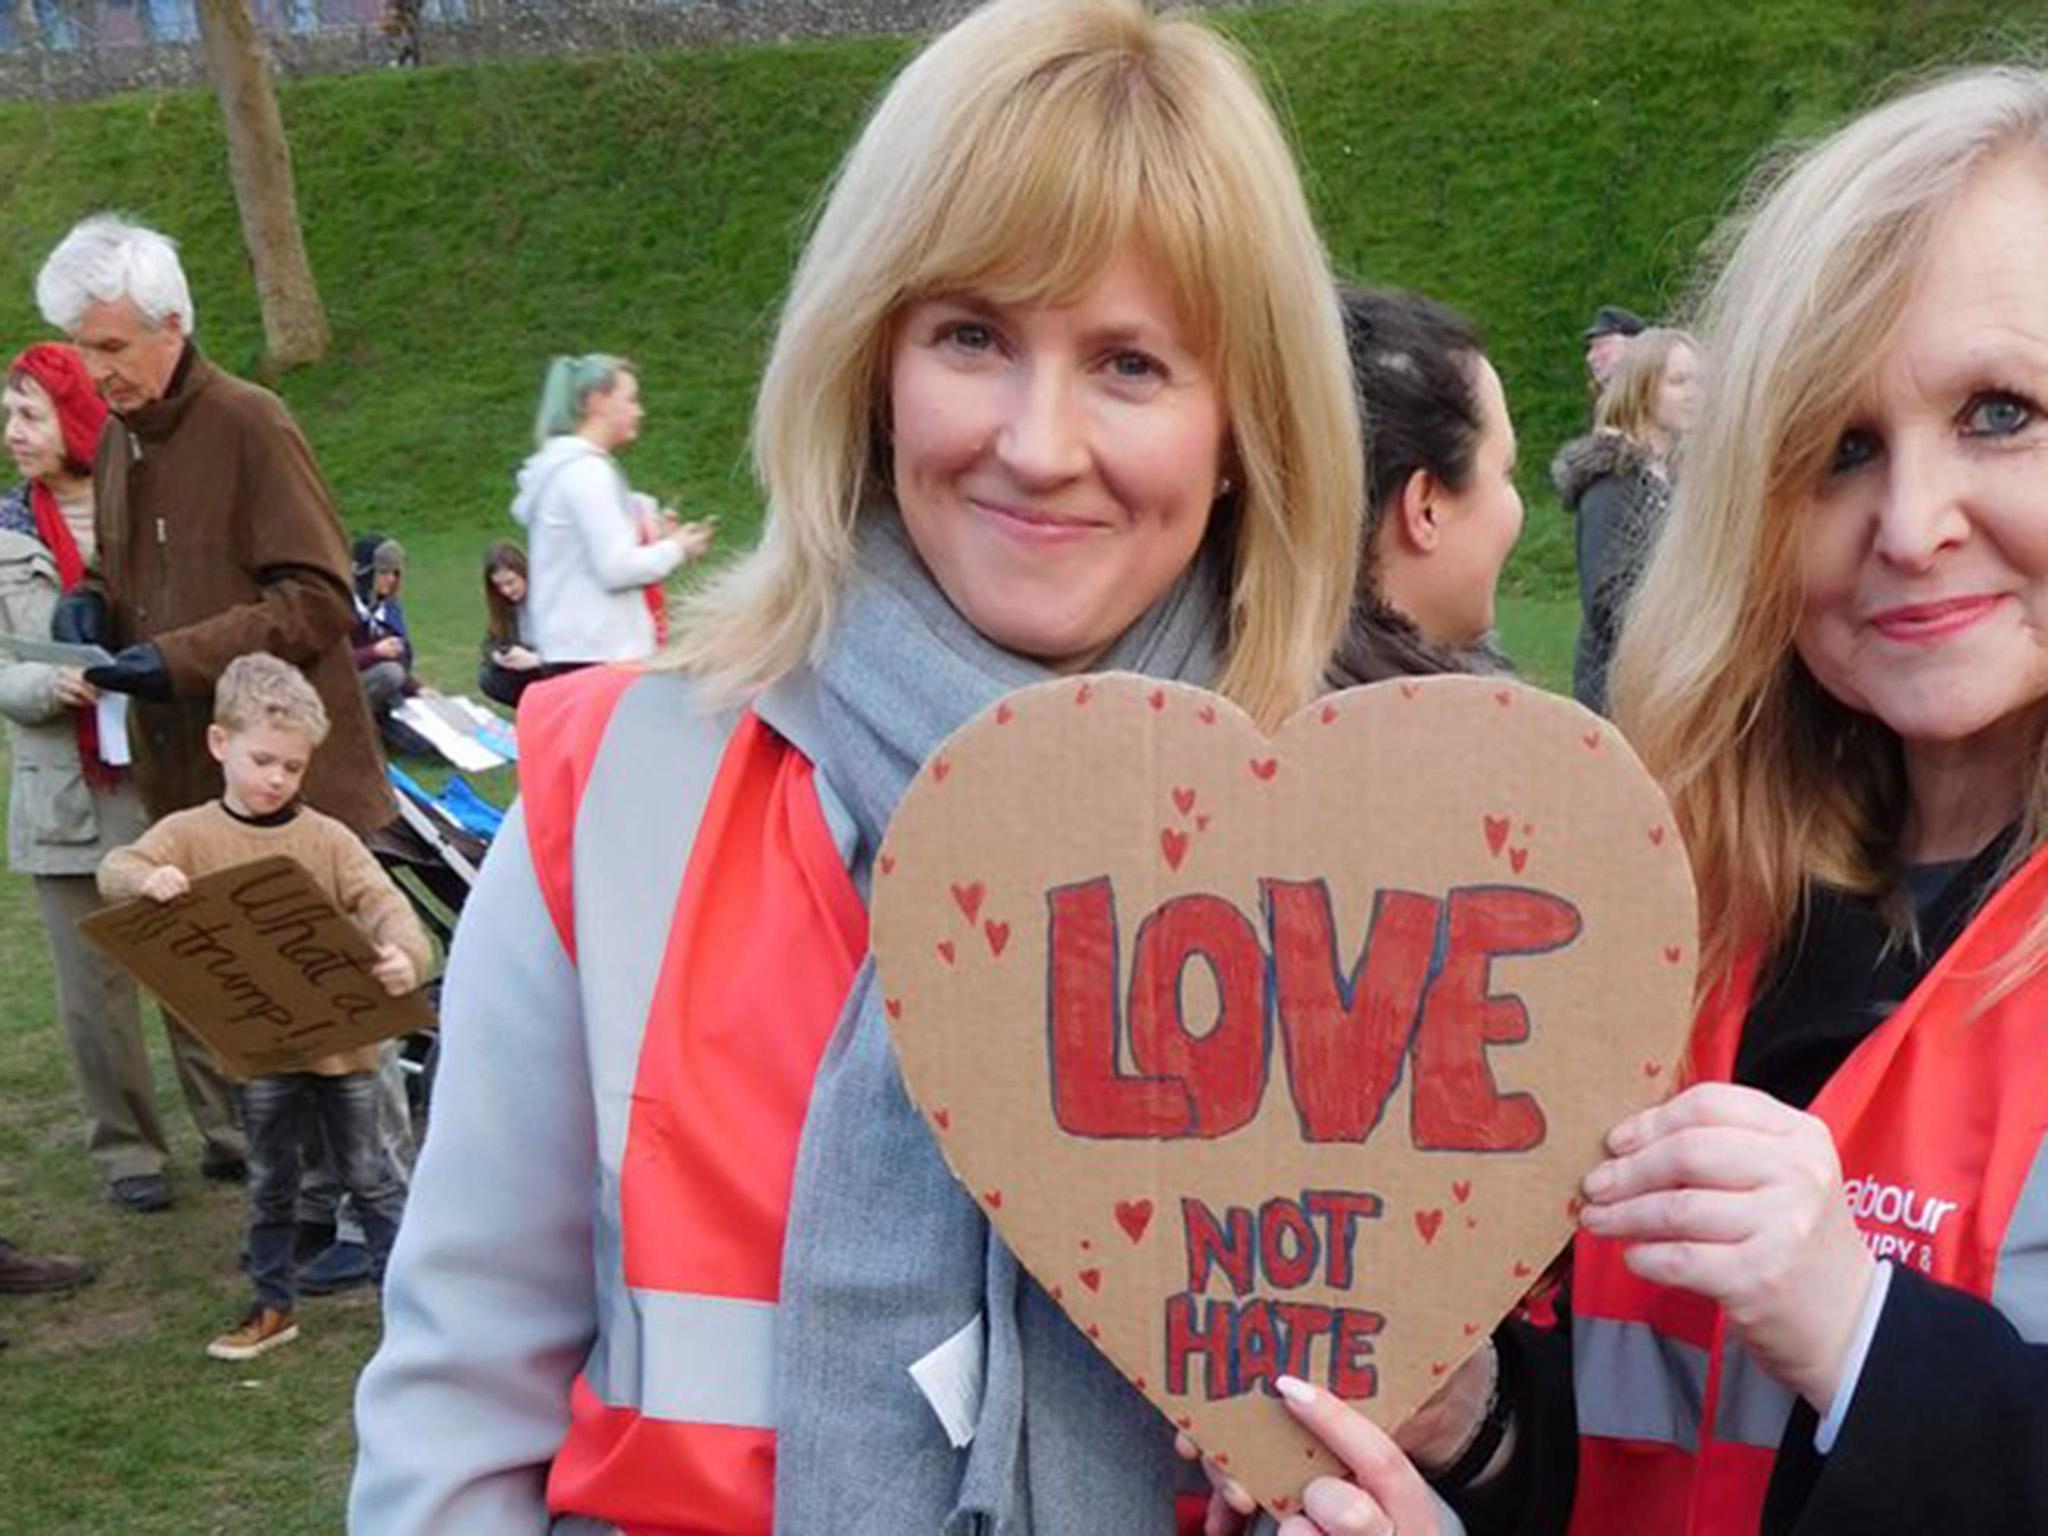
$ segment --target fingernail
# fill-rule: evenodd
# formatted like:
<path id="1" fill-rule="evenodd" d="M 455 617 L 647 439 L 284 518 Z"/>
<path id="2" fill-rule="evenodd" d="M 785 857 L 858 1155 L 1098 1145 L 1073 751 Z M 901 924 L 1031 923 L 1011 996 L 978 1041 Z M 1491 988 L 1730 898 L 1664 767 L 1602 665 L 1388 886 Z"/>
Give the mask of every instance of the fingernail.
<path id="1" fill-rule="evenodd" d="M 1582 1183 L 1582 1189 L 1587 1198 L 1596 1199 L 1613 1184 L 1615 1177 L 1611 1163 L 1601 1163 L 1588 1173 Z"/>
<path id="2" fill-rule="evenodd" d="M 1632 1118 L 1616 1126 L 1607 1136 L 1607 1145 L 1610 1151 L 1619 1154 L 1623 1154 L 1631 1150 L 1639 1143 L 1641 1136 L 1639 1124 L 1636 1119 Z"/>
<path id="3" fill-rule="evenodd" d="M 1275 1388 L 1281 1396 L 1291 1402 L 1305 1405 L 1315 1402 L 1318 1390 L 1308 1382 L 1290 1375 L 1281 1375 L 1275 1379 Z"/>

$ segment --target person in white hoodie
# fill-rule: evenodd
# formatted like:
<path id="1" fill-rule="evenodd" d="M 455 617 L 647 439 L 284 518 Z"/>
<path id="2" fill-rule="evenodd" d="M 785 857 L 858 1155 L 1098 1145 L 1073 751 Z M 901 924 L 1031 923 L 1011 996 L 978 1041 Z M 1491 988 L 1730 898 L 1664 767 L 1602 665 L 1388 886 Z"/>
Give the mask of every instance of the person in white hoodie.
<path id="1" fill-rule="evenodd" d="M 632 491 L 614 455 L 637 438 L 644 413 L 637 375 L 627 360 L 599 354 L 551 360 L 536 421 L 537 448 L 520 472 L 511 515 L 529 530 L 531 576 L 527 606 L 533 647 L 546 657 L 550 671 L 593 663 L 641 660 L 653 655 L 663 640 L 661 584 L 674 570 L 709 546 L 712 530 L 708 522 L 678 522 L 669 510 Z"/>

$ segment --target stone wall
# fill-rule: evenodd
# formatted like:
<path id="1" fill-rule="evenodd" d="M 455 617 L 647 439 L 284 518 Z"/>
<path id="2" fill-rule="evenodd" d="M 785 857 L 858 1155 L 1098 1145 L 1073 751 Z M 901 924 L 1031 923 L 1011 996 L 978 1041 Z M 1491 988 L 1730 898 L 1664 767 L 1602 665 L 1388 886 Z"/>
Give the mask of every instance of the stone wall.
<path id="1" fill-rule="evenodd" d="M 418 35 L 423 61 L 431 66 L 513 56 L 562 55 L 926 31 L 969 7 L 973 0 L 526 0 L 427 0 Z M 187 87 L 205 84 L 204 62 L 196 41 L 144 41 L 150 27 L 170 36 L 190 29 L 190 0 L 85 0 L 58 13 L 53 0 L 1 0 L 12 24 L 0 37 L 0 98 L 80 99 L 138 89 Z M 393 66 L 400 43 L 384 26 L 384 0 L 256 0 L 256 15 L 270 34 L 279 72 L 286 76 L 339 73 Z M 37 41 L 37 18 L 68 33 L 69 47 L 44 46 Z M 1233 0 L 1240 5 L 1274 4 L 1281 0 Z M 302 22 L 301 31 L 286 24 L 288 14 Z"/>

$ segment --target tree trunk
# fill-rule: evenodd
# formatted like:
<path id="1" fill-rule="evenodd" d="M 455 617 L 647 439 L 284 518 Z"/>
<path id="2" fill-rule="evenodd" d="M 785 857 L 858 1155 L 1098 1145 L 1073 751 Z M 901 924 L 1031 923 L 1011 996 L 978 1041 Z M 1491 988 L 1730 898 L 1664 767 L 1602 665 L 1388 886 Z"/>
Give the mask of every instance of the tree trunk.
<path id="1" fill-rule="evenodd" d="M 224 116 L 231 177 L 259 298 L 270 362 L 280 368 L 320 360 L 328 350 L 328 325 L 308 261 L 299 224 L 289 152 L 273 87 L 268 51 L 250 13 L 249 0 L 197 0 L 206 63 Z"/>

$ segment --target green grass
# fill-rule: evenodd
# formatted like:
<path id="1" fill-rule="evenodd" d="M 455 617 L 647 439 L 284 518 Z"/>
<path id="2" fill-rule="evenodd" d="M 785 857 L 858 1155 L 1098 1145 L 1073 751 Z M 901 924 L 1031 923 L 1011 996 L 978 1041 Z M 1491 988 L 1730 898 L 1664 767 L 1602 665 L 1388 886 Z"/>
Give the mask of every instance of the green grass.
<path id="1" fill-rule="evenodd" d="M 332 479 L 349 525 L 401 534 L 412 556 L 406 595 L 429 679 L 467 688 L 481 622 L 477 561 L 504 518 L 544 358 L 554 350 L 623 350 L 641 363 L 651 416 L 628 467 L 637 483 L 722 520 L 727 548 L 745 542 L 758 514 L 743 442 L 750 392 L 808 210 L 871 97 L 912 45 L 890 41 L 524 63 L 289 83 L 283 90 L 309 244 L 336 331 L 333 359 L 279 381 Z M 1582 419 L 1577 330 L 1602 300 L 1659 312 L 1680 302 L 1700 243 L 1768 144 L 1831 122 L 1897 75 L 1929 62 L 2008 53 L 2041 34 L 2034 0 L 1796 0 L 1716 6 L 1653 0 L 1378 0 L 1229 17 L 1283 100 L 1333 252 L 1351 274 L 1425 289 L 1467 309 L 1486 329 L 1520 425 L 1531 515 L 1502 610 L 1503 640 L 1529 677 L 1561 686 L 1574 633 L 1569 529 L 1542 485 L 1549 453 Z M 204 1360 L 203 1342 L 238 1309 L 238 1193 L 202 1185 L 167 1072 L 158 1096 L 177 1139 L 177 1210 L 140 1220 L 106 1206 L 81 1153 L 39 924 L 26 881 L 0 880 L 0 1231 L 97 1259 L 101 1282 L 72 1299 L 2 1301 L 0 1506 L 8 1529 L 48 1536 L 214 1532 L 291 1536 L 337 1530 L 350 1457 L 349 1387 L 376 1334 L 375 1310 L 362 1299 L 307 1303 L 304 1341 L 243 1368 Z M 247 370 L 261 343 L 212 97 L 188 91 L 72 106 L 0 106 L 0 338 L 40 337 L 28 290 L 43 253 L 80 214 L 120 206 L 180 235 L 194 280 L 203 343 L 227 366 Z"/>

